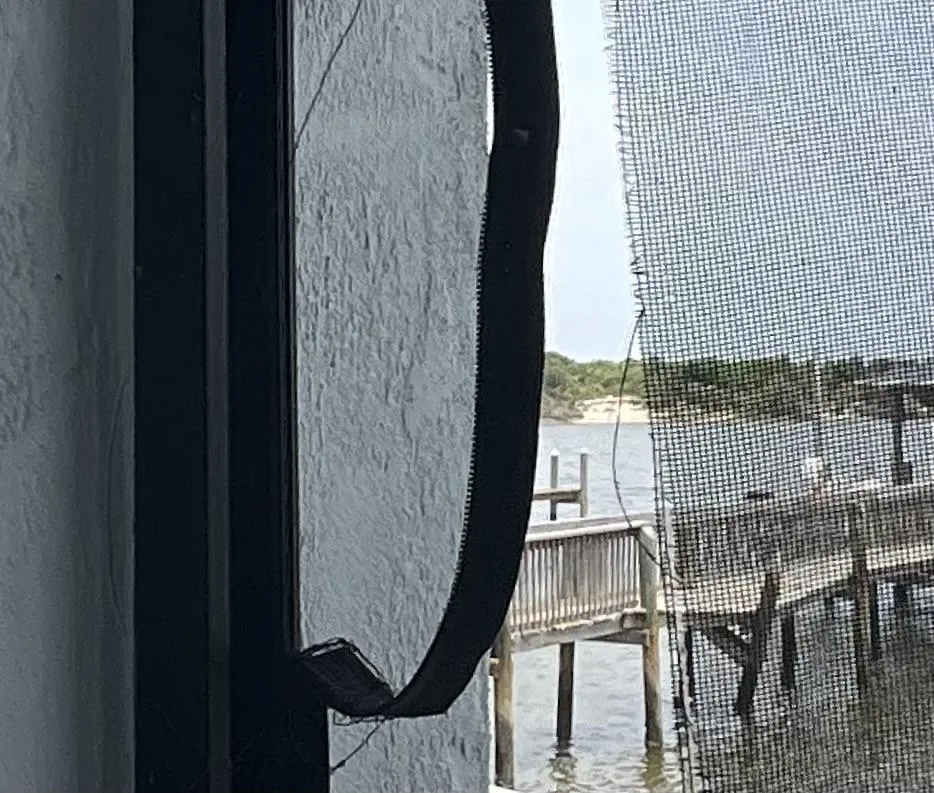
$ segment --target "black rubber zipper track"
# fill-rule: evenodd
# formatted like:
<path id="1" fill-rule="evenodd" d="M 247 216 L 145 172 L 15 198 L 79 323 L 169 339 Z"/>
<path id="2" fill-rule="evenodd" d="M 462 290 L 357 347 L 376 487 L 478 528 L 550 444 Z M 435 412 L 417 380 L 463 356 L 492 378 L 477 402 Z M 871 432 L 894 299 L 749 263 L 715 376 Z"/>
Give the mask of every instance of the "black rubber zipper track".
<path id="1" fill-rule="evenodd" d="M 464 524 L 458 565 L 446 610 L 429 650 L 411 681 L 397 694 L 353 643 L 339 638 L 310 648 L 300 654 L 298 667 L 306 695 L 350 718 L 411 718 L 445 713 L 466 688 L 505 619 L 518 575 L 530 513 L 535 471 L 544 352 L 543 256 L 554 192 L 559 120 L 559 95 L 552 14 L 549 0 L 485 0 L 484 11 L 494 104 L 494 130 L 478 259 L 476 388 L 474 428 Z"/>

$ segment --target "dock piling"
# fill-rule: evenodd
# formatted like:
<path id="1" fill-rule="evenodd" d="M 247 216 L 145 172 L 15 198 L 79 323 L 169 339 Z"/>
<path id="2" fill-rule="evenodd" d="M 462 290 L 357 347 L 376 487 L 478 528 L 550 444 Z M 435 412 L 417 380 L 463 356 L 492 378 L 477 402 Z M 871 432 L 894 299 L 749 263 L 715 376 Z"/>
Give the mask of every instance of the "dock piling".
<path id="1" fill-rule="evenodd" d="M 696 698 L 695 667 L 694 666 L 694 642 L 693 629 L 690 627 L 685 627 L 683 636 L 684 666 L 684 672 L 687 678 L 687 693 L 692 701 Z"/>
<path id="2" fill-rule="evenodd" d="M 575 660 L 575 644 L 572 642 L 559 644 L 559 667 L 556 726 L 556 740 L 558 755 L 569 752 L 572 739 Z M 584 518 L 588 515 L 589 453 L 585 450 L 581 450 L 579 460 L 579 485 L 578 504 L 580 517 Z M 551 452 L 550 487 L 557 490 L 559 476 L 558 451 Z M 574 581 L 574 585 L 565 591 L 577 591 L 576 572 L 572 564 L 565 560 L 564 575 Z M 552 504 L 550 519 L 557 520 L 556 505 Z"/>
<path id="3" fill-rule="evenodd" d="M 779 593 L 781 576 L 778 555 L 773 553 L 770 558 L 761 592 L 757 610 L 753 619 L 748 660 L 744 667 L 734 709 L 737 715 L 745 718 L 751 713 L 755 691 L 766 654 Z"/>
<path id="4" fill-rule="evenodd" d="M 897 613 L 902 614 L 908 611 L 910 604 L 910 590 L 907 584 L 899 582 L 894 585 L 893 590 L 893 604 Z"/>
<path id="5" fill-rule="evenodd" d="M 873 661 L 878 660 L 882 657 L 880 617 L 879 610 L 879 582 L 875 579 L 870 579 L 868 586 L 869 602 L 870 657 Z"/>
<path id="6" fill-rule="evenodd" d="M 781 657 L 782 661 L 781 676 L 781 686 L 787 690 L 794 690 L 796 686 L 796 680 L 797 646 L 795 630 L 795 616 L 793 611 L 782 618 L 780 630 L 781 634 Z"/>
<path id="7" fill-rule="evenodd" d="M 583 518 L 589 514 L 589 453 L 586 449 L 580 450 L 579 463 L 579 515 Z"/>
<path id="8" fill-rule="evenodd" d="M 575 646 L 574 642 L 559 645 L 559 667 L 556 732 L 557 742 L 557 751 L 559 755 L 568 753 L 572 738 Z"/>
<path id="9" fill-rule="evenodd" d="M 868 687 L 868 670 L 869 650 L 867 645 L 871 640 L 872 627 L 871 608 L 871 593 L 872 583 L 869 578 L 867 560 L 867 552 L 862 524 L 862 511 L 860 505 L 854 504 L 848 508 L 848 524 L 850 543 L 854 602 L 853 617 L 853 638 L 854 662 L 858 692 L 861 696 Z"/>
<path id="10" fill-rule="evenodd" d="M 645 720 L 645 743 L 647 749 L 659 749 L 663 744 L 659 625 L 658 602 L 658 537 L 654 530 L 643 528 L 639 535 L 639 565 L 641 605 L 645 613 L 645 623 L 642 647 L 643 680 Z"/>
<path id="11" fill-rule="evenodd" d="M 557 491 L 559 483 L 560 453 L 556 448 L 550 452 L 550 469 L 549 486 L 552 491 Z M 549 520 L 557 520 L 557 516 L 558 500 L 551 498 L 549 504 Z"/>
<path id="12" fill-rule="evenodd" d="M 513 788 L 515 783 L 514 710 L 514 677 L 512 645 L 508 624 L 504 624 L 500 630 L 493 647 L 493 655 L 496 660 L 493 676 L 494 680 L 494 750 L 495 784 L 507 788 Z"/>

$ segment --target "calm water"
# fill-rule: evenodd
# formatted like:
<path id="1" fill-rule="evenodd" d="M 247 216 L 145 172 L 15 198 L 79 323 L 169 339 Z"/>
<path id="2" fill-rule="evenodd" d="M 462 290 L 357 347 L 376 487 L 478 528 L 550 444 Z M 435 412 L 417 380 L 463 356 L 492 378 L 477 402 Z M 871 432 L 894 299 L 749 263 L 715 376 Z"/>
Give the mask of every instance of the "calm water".
<path id="1" fill-rule="evenodd" d="M 744 730 L 729 713 L 737 679 L 736 670 L 700 640 L 695 648 L 700 730 L 708 761 L 727 771 L 722 789 L 771 793 L 865 790 L 928 790 L 934 777 L 934 723 L 929 705 L 934 699 L 934 601 L 922 593 L 916 595 L 912 614 L 904 620 L 890 619 L 888 594 L 882 593 L 885 659 L 880 664 L 877 687 L 869 705 L 858 705 L 848 663 L 849 622 L 846 603 L 831 616 L 818 607 L 798 617 L 798 702 L 789 701 L 777 684 L 776 658 L 768 660 L 757 698 L 755 732 Z M 557 647 L 517 655 L 517 788 L 527 791 L 600 791 L 665 793 L 680 789 L 667 651 L 663 653 L 666 746 L 660 757 L 646 759 L 642 746 L 641 655 L 637 647 L 584 643 L 578 645 L 575 685 L 574 740 L 571 758 L 556 759 L 553 750 L 557 679 Z M 684 454 L 684 464 L 672 467 L 669 488 L 700 496 L 714 488 L 741 493 L 752 486 L 779 489 L 799 486 L 801 461 L 808 447 L 809 431 L 804 425 L 732 424 L 698 426 L 668 438 L 672 450 L 702 437 L 710 451 L 709 464 Z M 578 452 L 584 447 L 590 452 L 591 514 L 619 514 L 610 464 L 612 426 L 543 426 L 540 445 L 539 486 L 547 486 L 550 450 L 562 453 L 561 483 L 575 483 L 578 477 Z M 842 478 L 886 477 L 889 463 L 888 429 L 878 421 L 837 423 L 827 430 L 828 456 Z M 621 428 L 617 468 L 627 511 L 652 511 L 654 495 L 651 445 L 647 426 L 628 425 Z M 934 424 L 915 422 L 906 431 L 906 457 L 914 462 L 916 478 L 930 477 Z M 887 725 L 904 724 L 907 717 L 913 721 L 911 735 L 899 735 L 896 752 Z M 913 653 L 910 665 L 897 658 L 900 647 Z M 547 507 L 537 504 L 534 519 L 545 520 Z M 559 514 L 572 518 L 576 508 L 568 505 Z"/>

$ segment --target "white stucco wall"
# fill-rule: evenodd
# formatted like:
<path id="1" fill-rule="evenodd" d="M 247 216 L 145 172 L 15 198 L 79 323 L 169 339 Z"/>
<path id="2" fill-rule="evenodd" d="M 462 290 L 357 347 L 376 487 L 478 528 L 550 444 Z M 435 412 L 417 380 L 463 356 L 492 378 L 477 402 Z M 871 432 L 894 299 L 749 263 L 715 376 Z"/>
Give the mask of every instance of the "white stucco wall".
<path id="1" fill-rule="evenodd" d="M 130 22 L 126 4 L 113 0 L 34 0 L 2 4 L 0 11 L 0 791 L 35 793 L 132 790 L 132 610 L 129 602 L 132 464 L 132 175 Z"/>
<path id="2" fill-rule="evenodd" d="M 304 638 L 308 644 L 338 635 L 353 639 L 396 686 L 408 680 L 427 649 L 442 614 L 452 580 L 462 523 L 472 418 L 476 260 L 486 169 L 486 91 L 484 34 L 479 0 L 365 2 L 327 81 L 301 142 L 297 162 L 299 291 L 299 384 Z M 365 749 L 331 779 L 334 793 L 475 793 L 489 789 L 487 681 L 482 671 L 447 716 L 385 725 Z M 301 119 L 354 5 L 321 0 L 299 0 L 296 9 L 296 117 Z M 332 762 L 352 751 L 368 726 L 332 728 Z"/>

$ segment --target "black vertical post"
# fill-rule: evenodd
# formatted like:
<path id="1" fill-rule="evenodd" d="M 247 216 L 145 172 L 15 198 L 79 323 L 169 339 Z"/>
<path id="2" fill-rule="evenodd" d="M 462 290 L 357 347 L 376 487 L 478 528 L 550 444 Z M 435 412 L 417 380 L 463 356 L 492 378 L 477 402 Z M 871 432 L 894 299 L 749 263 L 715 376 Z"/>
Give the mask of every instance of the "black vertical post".
<path id="1" fill-rule="evenodd" d="M 329 790 L 326 713 L 291 688 L 290 665 L 299 643 L 296 554 L 294 331 L 292 237 L 290 0 L 253 3 L 201 0 L 192 4 L 134 3 L 135 291 L 135 522 L 136 792 L 291 793 Z"/>
<path id="2" fill-rule="evenodd" d="M 295 344 L 292 165 L 292 0 L 273 0 L 253 3 L 227 3 L 227 19 L 230 290 L 231 541 L 230 545 L 232 789 L 233 793 L 328 791 L 327 713 L 298 695 L 290 675 L 292 658 L 299 648 L 299 595 L 297 547 Z M 301 700 L 306 708 L 299 713 L 294 705 Z"/>
<path id="3" fill-rule="evenodd" d="M 870 647 L 870 660 L 878 660 L 882 657 L 881 638 L 881 628 L 879 606 L 879 592 L 880 582 L 876 579 L 870 579 L 868 584 L 869 588 L 869 625 Z"/>
<path id="4" fill-rule="evenodd" d="M 167 793 L 185 790 L 207 791 L 211 782 L 211 707 L 216 704 L 209 686 L 209 629 L 210 591 L 208 582 L 209 506 L 207 475 L 207 381 L 205 233 L 205 189 L 203 29 L 202 3 L 165 4 L 138 1 L 134 5 L 134 189 L 135 265 L 134 330 L 135 473 L 134 580 L 136 793 Z"/>
<path id="5" fill-rule="evenodd" d="M 696 698 L 694 643 L 693 628 L 687 627 L 684 632 L 684 642 L 683 644 L 685 656 L 684 662 L 687 681 L 688 696 L 693 700 Z"/>
<path id="6" fill-rule="evenodd" d="M 867 691 L 869 679 L 869 658 L 868 645 L 871 640 L 871 580 L 868 573 L 865 523 L 866 517 L 859 505 L 851 504 L 848 509 L 848 529 L 852 570 L 851 574 L 854 598 L 854 606 L 852 615 L 854 660 L 857 687 L 860 697 Z"/>

